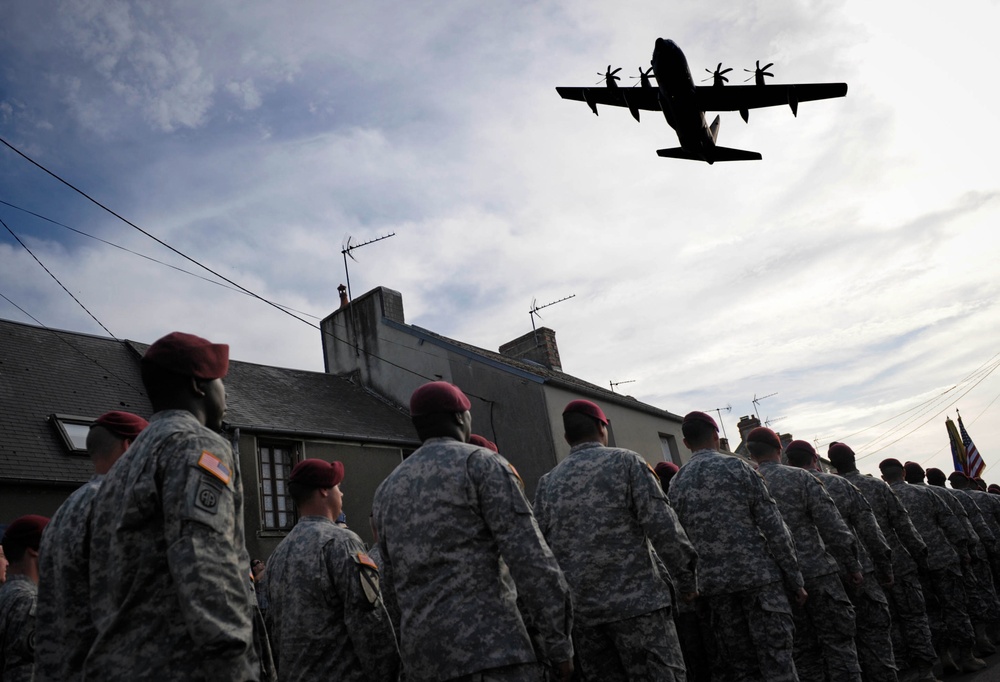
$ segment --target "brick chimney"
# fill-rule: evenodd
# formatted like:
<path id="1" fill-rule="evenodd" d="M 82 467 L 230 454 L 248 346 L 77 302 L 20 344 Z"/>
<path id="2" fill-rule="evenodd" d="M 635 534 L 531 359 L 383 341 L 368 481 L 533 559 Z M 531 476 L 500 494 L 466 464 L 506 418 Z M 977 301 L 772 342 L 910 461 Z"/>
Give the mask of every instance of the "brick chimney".
<path id="1" fill-rule="evenodd" d="M 738 429 L 740 433 L 741 439 L 744 443 L 747 441 L 747 436 L 749 435 L 750 431 L 757 427 L 761 426 L 760 420 L 755 416 L 742 416 L 738 423 Z"/>
<path id="2" fill-rule="evenodd" d="M 340 298 L 340 305 L 339 310 L 343 310 L 349 306 L 349 302 L 347 294 L 347 288 L 344 284 L 338 285 L 338 290 Z"/>
<path id="3" fill-rule="evenodd" d="M 502 355 L 514 359 L 530 361 L 556 371 L 562 371 L 561 363 L 554 331 L 548 328 L 543 327 L 500 346 L 499 351 Z"/>

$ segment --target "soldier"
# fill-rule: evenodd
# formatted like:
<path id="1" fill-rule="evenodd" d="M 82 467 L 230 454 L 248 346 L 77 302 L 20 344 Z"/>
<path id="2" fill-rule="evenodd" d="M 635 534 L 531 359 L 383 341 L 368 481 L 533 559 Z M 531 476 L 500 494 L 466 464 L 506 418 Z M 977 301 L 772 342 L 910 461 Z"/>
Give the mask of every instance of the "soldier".
<path id="1" fill-rule="evenodd" d="M 668 494 L 670 482 L 679 470 L 678 466 L 672 462 L 663 461 L 656 464 L 654 470 L 659 480 L 661 487 Z"/>
<path id="2" fill-rule="evenodd" d="M 829 493 L 842 517 L 858 541 L 859 555 L 864 579 L 859 587 L 844 574 L 840 577 L 855 609 L 857 634 L 855 643 L 864 678 L 872 682 L 895 682 L 897 678 L 891 638 L 891 617 L 887 599 L 880 584 L 890 588 L 893 582 L 891 551 L 867 500 L 855 486 L 842 477 L 823 472 L 818 465 L 818 454 L 808 441 L 795 440 L 786 447 L 785 454 L 789 465 L 807 470 L 819 479 Z"/>
<path id="3" fill-rule="evenodd" d="M 948 479 L 952 483 L 953 489 L 945 488 L 944 472 L 932 468 L 928 473 L 929 488 L 949 503 L 953 510 L 962 520 L 970 539 L 969 549 L 970 563 L 963 566 L 964 581 L 968 597 L 968 610 L 976 636 L 975 652 L 979 656 L 992 655 L 996 650 L 987 633 L 988 629 L 995 630 L 1000 622 L 1000 604 L 993 583 L 993 574 L 990 568 L 990 555 L 996 553 L 996 538 L 975 500 L 966 490 L 972 483 L 963 472 L 953 472 Z M 904 467 L 913 465 L 919 469 L 919 479 L 923 478 L 920 465 L 908 461 Z"/>
<path id="4" fill-rule="evenodd" d="M 0 585 L 6 582 L 6 578 L 8 563 L 7 559 L 2 550 L 2 546 L 0 546 Z"/>
<path id="5" fill-rule="evenodd" d="M 634 451 L 608 447 L 608 419 L 598 404 L 585 400 L 573 400 L 563 409 L 564 438 L 571 447 L 569 456 L 539 480 L 534 505 L 537 521 L 569 583 L 574 607 L 573 643 L 583 678 L 590 680 L 685 680 L 685 667 L 671 613 L 671 576 L 682 599 L 689 602 L 697 596 L 696 568 L 697 556 L 649 465 Z M 664 561 L 671 575 L 662 575 L 650 549 Z"/>
<path id="6" fill-rule="evenodd" d="M 922 587 L 918 574 L 918 564 L 926 567 L 927 546 L 914 526 L 904 506 L 885 482 L 870 476 L 864 476 L 857 470 L 854 451 L 846 444 L 835 442 L 829 446 L 828 456 L 840 475 L 855 486 L 867 500 L 892 551 L 893 584 L 886 589 L 894 624 L 898 626 L 900 637 L 894 644 L 895 661 L 903 667 L 911 666 L 920 682 L 935 682 L 936 678 L 932 671 L 937 656 L 933 646 Z"/>
<path id="7" fill-rule="evenodd" d="M 953 545 L 949 538 L 964 537 L 965 531 L 946 503 L 925 486 L 907 484 L 904 479 L 904 467 L 898 460 L 889 458 L 879 464 L 883 478 L 890 486 L 907 509 L 929 550 L 926 572 L 921 575 L 927 600 L 928 617 L 938 654 L 943 666 L 970 672 L 984 668 L 986 664 L 972 654 L 975 636 L 967 610 L 967 597 L 962 581 L 962 562 L 967 563 L 970 559 L 964 544 Z M 952 657 L 951 648 L 955 649 L 958 656 L 957 661 Z"/>
<path id="8" fill-rule="evenodd" d="M 95 474 L 89 481 L 73 493 L 60 507 L 47 527 L 42 540 L 39 568 L 38 624 L 37 628 L 35 682 L 59 682 L 81 678 L 84 661 L 95 636 L 95 629 L 90 617 L 88 564 L 89 558 L 89 528 L 93 500 L 106 473 L 148 424 L 144 418 L 127 412 L 113 411 L 100 416 L 89 428 L 86 441 L 87 451 L 94 465 Z"/>
<path id="9" fill-rule="evenodd" d="M 9 562 L 6 582 L 0 588 L 0 679 L 4 682 L 31 682 L 33 674 L 36 636 L 35 632 L 39 553 L 42 534 L 50 519 L 37 515 L 28 515 L 17 518 L 6 528 L 0 543 Z"/>
<path id="10" fill-rule="evenodd" d="M 366 553 L 362 541 L 354 532 L 337 526 L 335 520 L 342 510 L 341 483 L 344 477 L 343 463 L 306 458 L 294 466 L 287 486 L 300 516 L 296 525 L 270 556 L 268 591 L 272 644 L 275 651 L 279 680 L 302 681 L 323 680 L 395 680 L 398 675 L 399 661 L 394 635 L 381 599 L 378 568 Z"/>
<path id="11" fill-rule="evenodd" d="M 466 443 L 471 433 L 470 402 L 460 389 L 446 382 L 432 382 L 419 387 L 410 398 L 411 417 L 423 445 L 394 470 L 376 491 L 373 509 L 383 564 L 383 593 L 391 614 L 398 614 L 402 664 L 408 680 L 537 680 L 542 673 L 524 622 L 515 603 L 518 597 L 537 634 L 541 657 L 565 681 L 572 673 L 571 612 L 569 589 L 555 559 L 540 532 L 515 470 L 500 454 Z"/>
<path id="12" fill-rule="evenodd" d="M 757 427 L 747 435 L 747 448 L 791 532 L 809 599 L 802 608 L 792 609 L 796 619 L 795 642 L 795 664 L 801 680 L 846 680 L 860 682 L 861 674 L 854 639 L 856 633 L 855 613 L 838 574 L 838 563 L 847 575 L 850 583 L 858 589 L 863 582 L 856 540 L 845 524 L 829 494 L 816 478 L 799 468 L 785 466 L 780 463 L 782 443 L 776 433 L 765 427 Z"/>
<path id="13" fill-rule="evenodd" d="M 176 331 L 151 344 L 141 360 L 142 380 L 155 411 L 147 428 L 107 474 L 93 503 L 89 573 L 91 611 L 97 634 L 84 665 L 85 677 L 113 681 L 154 677 L 159 680 L 258 680 L 260 663 L 255 653 L 249 561 L 244 542 L 242 483 L 229 443 L 219 435 L 226 406 L 223 381 L 228 369 L 228 346 Z"/>
<path id="14" fill-rule="evenodd" d="M 794 627 L 786 587 L 800 606 L 807 598 L 790 534 L 761 476 L 744 460 L 719 452 L 719 434 L 714 420 L 702 411 L 686 414 L 682 424 L 685 445 L 693 454 L 671 482 L 669 499 L 699 556 L 698 588 L 709 607 L 710 628 L 716 649 L 714 659 L 725 679 L 791 682 L 797 679 L 792 653 Z"/>

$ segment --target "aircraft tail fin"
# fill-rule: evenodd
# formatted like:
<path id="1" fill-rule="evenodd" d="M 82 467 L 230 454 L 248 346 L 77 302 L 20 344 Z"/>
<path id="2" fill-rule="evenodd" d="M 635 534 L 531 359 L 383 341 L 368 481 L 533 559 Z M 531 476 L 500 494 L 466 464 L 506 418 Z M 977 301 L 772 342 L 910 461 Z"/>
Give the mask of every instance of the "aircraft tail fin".
<path id="1" fill-rule="evenodd" d="M 718 114 L 710 127 L 710 133 L 714 143 L 717 139 L 718 133 L 720 125 L 720 117 Z"/>

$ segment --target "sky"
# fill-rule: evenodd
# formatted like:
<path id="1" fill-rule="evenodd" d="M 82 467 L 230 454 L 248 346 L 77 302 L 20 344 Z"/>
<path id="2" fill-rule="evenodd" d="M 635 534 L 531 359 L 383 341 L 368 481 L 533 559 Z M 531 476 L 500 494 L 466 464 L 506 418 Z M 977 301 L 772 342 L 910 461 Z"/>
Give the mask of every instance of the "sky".
<path id="1" fill-rule="evenodd" d="M 690 0 L 617 4 L 589 0 L 522 2 L 147 2 L 40 0 L 6 6 L 0 30 L 0 138 L 160 241 L 314 324 L 338 307 L 337 285 L 345 282 L 343 246 L 395 235 L 353 251 L 349 280 L 355 296 L 381 285 L 402 292 L 407 322 L 490 350 L 531 330 L 530 306 L 574 297 L 542 310 L 540 324 L 556 330 L 564 371 L 602 386 L 621 381 L 618 390 L 675 413 L 715 409 L 735 445 L 738 418 L 756 412 L 776 429 L 825 447 L 832 439 L 850 443 L 868 474 L 887 456 L 952 470 L 944 419 L 958 408 L 988 467 L 984 477 L 1000 482 L 1000 379 L 998 255 L 1000 90 L 991 86 L 1000 4 L 983 0 L 947 5 L 773 0 L 708 5 Z M 244 293 L 219 285 L 218 278 L 110 214 L 4 146 L 0 151 L 0 318 L 147 343 L 175 329 L 229 343 L 237 360 L 323 371 L 319 331 Z M 656 37 L 671 38 L 683 49 L 696 80 L 721 61 L 736 84 L 757 61 L 774 63 L 772 83 L 847 82 L 847 98 L 801 104 L 797 118 L 785 107 L 721 114 L 719 144 L 761 152 L 763 161 L 707 164 L 656 157 L 655 149 L 678 146 L 676 137 L 657 112 L 644 112 L 638 125 L 628 111 L 561 100 L 555 86 L 594 86 L 610 63 L 624 79 L 647 67 Z"/>

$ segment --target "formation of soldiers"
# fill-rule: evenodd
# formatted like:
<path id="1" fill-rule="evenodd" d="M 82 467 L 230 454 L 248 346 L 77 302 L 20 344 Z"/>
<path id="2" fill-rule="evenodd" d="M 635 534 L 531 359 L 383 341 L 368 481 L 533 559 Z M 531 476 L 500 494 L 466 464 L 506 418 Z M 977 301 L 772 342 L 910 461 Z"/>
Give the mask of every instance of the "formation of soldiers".
<path id="1" fill-rule="evenodd" d="M 532 503 L 517 472 L 489 440 L 473 435 L 469 400 L 457 386 L 439 381 L 423 385 L 411 397 L 410 414 L 423 445 L 392 471 L 376 492 L 372 511 L 373 547 L 337 521 L 342 515 L 343 463 L 311 458 L 295 464 L 286 485 L 300 518 L 263 566 L 254 561 L 255 586 L 245 545 L 241 475 L 228 442 L 221 435 L 229 347 L 176 331 L 152 344 L 142 359 L 142 378 L 155 412 L 149 421 L 121 411 L 105 414 L 90 428 L 87 443 L 97 474 L 50 519 L 28 515 L 10 523 L 1 539 L 7 580 L 0 589 L 0 680 L 366 680 L 370 681 L 711 680 L 935 680 L 941 673 L 979 670 L 1000 636 L 1000 487 L 991 494 L 963 475 L 945 473 L 892 459 L 881 462 L 882 480 L 859 474 L 851 447 L 833 442 L 827 454 L 838 475 L 822 472 L 817 451 L 804 440 L 784 446 L 773 430 L 756 428 L 746 437 L 751 462 L 720 452 L 718 426 L 705 412 L 686 414 L 681 429 L 691 457 L 681 468 L 664 462 L 654 471 L 636 452 L 609 446 L 609 420 L 599 405 L 583 399 L 566 404 L 562 417 L 569 455 L 540 480 Z"/>

